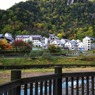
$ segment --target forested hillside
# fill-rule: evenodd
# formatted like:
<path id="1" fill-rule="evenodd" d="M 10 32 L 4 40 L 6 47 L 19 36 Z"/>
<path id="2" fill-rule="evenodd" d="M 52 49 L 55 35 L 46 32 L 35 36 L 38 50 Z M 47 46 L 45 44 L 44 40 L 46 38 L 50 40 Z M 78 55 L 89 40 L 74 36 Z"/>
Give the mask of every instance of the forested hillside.
<path id="1" fill-rule="evenodd" d="M 7 10 L 0 10 L 0 33 L 10 32 L 11 33 L 15 36 L 15 35 L 20 34 L 40 34 L 44 36 L 48 36 L 49 33 L 53 33 L 57 35 L 59 34 L 63 36 L 64 38 L 73 39 L 81 39 L 85 36 L 90 36 L 95 37 L 95 2 L 87 2 L 81 3 L 78 2 L 67 6 L 66 0 L 55 0 L 57 1 L 49 0 L 30 0 L 25 2 L 21 2 L 17 4 L 16 4 L 9 9 Z"/>

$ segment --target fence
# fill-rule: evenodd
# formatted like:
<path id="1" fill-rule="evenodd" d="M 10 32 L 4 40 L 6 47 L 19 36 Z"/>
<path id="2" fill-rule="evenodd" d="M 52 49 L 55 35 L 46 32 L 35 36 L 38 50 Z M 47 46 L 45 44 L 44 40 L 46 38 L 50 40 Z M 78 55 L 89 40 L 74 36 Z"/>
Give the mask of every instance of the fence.
<path id="1" fill-rule="evenodd" d="M 44 68 L 52 68 L 50 67 L 54 68 L 56 66 L 61 66 L 63 68 L 71 68 L 78 67 L 76 68 L 82 67 L 80 68 L 85 67 L 95 67 L 95 64 L 45 64 L 41 65 L 37 64 L 38 65 L 18 65 L 4 66 L 0 66 L 0 70 L 6 70 L 10 69 L 8 70 L 13 69 L 26 69 L 37 68 L 41 68 L 39 69 Z"/>
<path id="2" fill-rule="evenodd" d="M 1 85 L 0 86 L 0 95 L 95 95 L 95 90 L 94 92 L 95 84 L 95 72 L 74 72 L 62 73 L 62 67 L 55 67 L 55 74 L 46 75 L 34 77 L 28 78 L 21 78 L 21 72 L 20 70 L 12 71 L 11 74 L 12 77 L 11 78 L 12 82 Z"/>

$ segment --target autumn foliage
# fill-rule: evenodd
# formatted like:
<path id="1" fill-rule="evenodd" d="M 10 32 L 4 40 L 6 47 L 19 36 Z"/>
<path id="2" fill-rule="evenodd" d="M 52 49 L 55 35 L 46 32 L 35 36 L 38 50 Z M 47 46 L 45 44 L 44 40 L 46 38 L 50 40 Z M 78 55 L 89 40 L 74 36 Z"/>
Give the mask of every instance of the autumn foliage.
<path id="1" fill-rule="evenodd" d="M 13 45 L 13 46 L 16 50 L 25 51 L 31 50 L 32 48 L 31 44 L 25 42 L 21 40 L 15 40 L 12 45 Z"/>
<path id="2" fill-rule="evenodd" d="M 1 41 L 0 39 L 0 49 L 3 50 L 8 50 L 12 49 L 12 46 L 8 43 L 6 39 L 2 39 Z"/>

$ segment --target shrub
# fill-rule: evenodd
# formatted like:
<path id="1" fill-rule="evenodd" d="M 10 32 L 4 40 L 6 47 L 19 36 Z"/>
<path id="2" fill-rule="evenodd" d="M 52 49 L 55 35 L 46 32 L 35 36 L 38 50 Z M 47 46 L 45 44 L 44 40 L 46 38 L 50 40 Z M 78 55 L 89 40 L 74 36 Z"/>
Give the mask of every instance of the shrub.
<path id="1" fill-rule="evenodd" d="M 32 45 L 21 40 L 15 40 L 12 45 L 13 45 L 13 47 L 17 50 L 15 51 L 20 51 L 18 50 L 23 51 L 30 51 L 32 49 Z"/>
<path id="2" fill-rule="evenodd" d="M 48 49 L 50 52 L 51 53 L 57 53 L 61 51 L 61 48 L 57 46 L 56 47 L 53 43 L 52 45 L 49 45 Z"/>
<path id="3" fill-rule="evenodd" d="M 44 51 L 39 51 L 33 50 L 35 51 L 31 50 L 29 54 L 29 57 L 32 59 L 39 58 L 37 57 L 42 56 L 43 52 Z"/>
<path id="4" fill-rule="evenodd" d="M 0 49 L 3 50 L 8 50 L 12 49 L 12 46 L 8 43 L 7 43 L 6 39 L 2 39 L 4 40 L 0 40 Z"/>
<path id="5" fill-rule="evenodd" d="M 42 56 L 42 58 L 50 61 L 53 60 L 53 59 L 50 53 L 48 52 L 44 52 Z"/>

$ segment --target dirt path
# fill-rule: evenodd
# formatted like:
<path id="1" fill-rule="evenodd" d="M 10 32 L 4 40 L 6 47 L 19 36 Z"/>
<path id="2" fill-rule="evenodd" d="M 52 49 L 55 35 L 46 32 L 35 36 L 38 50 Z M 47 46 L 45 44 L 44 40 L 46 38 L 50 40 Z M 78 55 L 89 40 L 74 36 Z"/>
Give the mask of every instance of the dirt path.
<path id="1" fill-rule="evenodd" d="M 41 72 L 42 71 L 37 72 L 39 71 L 35 72 L 33 70 L 33 73 L 30 69 L 29 71 L 22 71 L 22 78 L 29 77 L 37 76 L 49 74 L 53 74 L 55 72 L 53 71 L 49 71 L 51 72 L 47 71 Z M 8 82 L 12 79 L 10 79 L 11 75 L 11 71 L 9 70 L 5 71 L 7 70 L 1 70 L 0 73 L 0 84 Z M 86 68 L 63 68 L 63 72 L 71 72 L 71 71 L 75 72 L 79 72 L 84 71 L 82 72 L 87 71 L 95 71 L 95 67 L 90 67 Z"/>
<path id="2" fill-rule="evenodd" d="M 11 79 L 11 75 L 10 71 L 6 72 L 7 71 L 0 71 L 0 84 L 2 84 L 10 81 Z M 22 72 L 22 78 L 30 77 L 43 75 L 50 74 L 54 72 Z"/>

